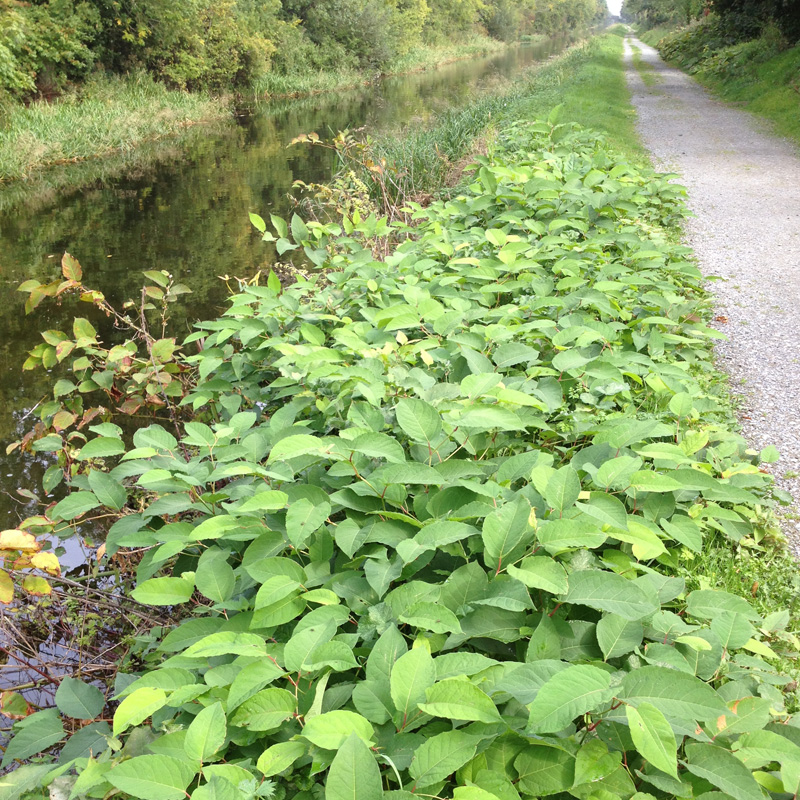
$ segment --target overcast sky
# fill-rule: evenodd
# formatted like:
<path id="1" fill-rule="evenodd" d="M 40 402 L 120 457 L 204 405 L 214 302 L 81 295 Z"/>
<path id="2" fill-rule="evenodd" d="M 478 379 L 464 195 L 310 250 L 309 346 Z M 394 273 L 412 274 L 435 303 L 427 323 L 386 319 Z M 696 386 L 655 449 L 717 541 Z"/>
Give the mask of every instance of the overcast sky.
<path id="1" fill-rule="evenodd" d="M 606 0 L 609 9 L 612 15 L 619 16 L 622 3 L 622 0 Z"/>

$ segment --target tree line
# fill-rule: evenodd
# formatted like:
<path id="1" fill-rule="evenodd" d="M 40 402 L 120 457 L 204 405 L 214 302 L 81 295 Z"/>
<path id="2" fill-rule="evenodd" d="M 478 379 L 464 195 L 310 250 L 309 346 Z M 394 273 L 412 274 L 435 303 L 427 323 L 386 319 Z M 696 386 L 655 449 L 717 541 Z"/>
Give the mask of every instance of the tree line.
<path id="1" fill-rule="evenodd" d="M 506 42 L 528 34 L 552 34 L 563 30 L 585 27 L 605 14 L 604 0 L 184 0 L 179 4 L 161 0 L 0 0 L 0 95 L 23 97 L 52 94 L 98 70 L 120 74 L 139 68 L 177 88 L 218 90 L 247 86 L 269 71 L 286 74 L 344 70 L 380 70 L 415 47 L 462 40 L 477 32 Z"/>

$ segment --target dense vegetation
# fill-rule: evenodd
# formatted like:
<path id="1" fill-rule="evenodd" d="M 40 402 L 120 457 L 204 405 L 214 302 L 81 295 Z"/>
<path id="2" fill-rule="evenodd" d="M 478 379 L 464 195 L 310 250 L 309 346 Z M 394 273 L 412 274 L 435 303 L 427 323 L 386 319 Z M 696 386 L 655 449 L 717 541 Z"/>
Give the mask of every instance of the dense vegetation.
<path id="1" fill-rule="evenodd" d="M 583 28 L 606 13 L 601 0 L 488 0 L 283 0 L 188 0 L 177 5 L 159 0 L 0 0 L 0 95 L 26 97 L 58 93 L 70 82 L 81 81 L 96 68 L 121 75 L 135 68 L 144 68 L 154 77 L 176 87 L 213 90 L 250 86 L 269 74 L 284 75 L 353 70 L 380 70 L 419 45 L 457 41 L 479 32 L 504 41 L 534 33 L 550 34 L 560 31 Z"/>
<path id="2" fill-rule="evenodd" d="M 14 575 L 49 565 L 30 533 L 79 526 L 89 513 L 114 517 L 106 554 L 141 553 L 134 598 L 151 606 L 181 610 L 180 625 L 140 641 L 138 669 L 117 679 L 115 711 L 103 714 L 107 697 L 81 679 L 62 680 L 53 707 L 18 721 L 3 765 L 64 744 L 58 760 L 19 767 L 7 780 L 12 792 L 98 798 L 114 792 L 147 800 L 230 798 L 515 800 L 553 795 L 587 800 L 689 798 L 756 800 L 798 791 L 800 739 L 792 719 L 796 686 L 773 668 L 797 649 L 787 611 L 768 607 L 752 582 L 720 592 L 690 567 L 716 550 L 760 553 L 769 517 L 769 477 L 760 468 L 775 452 L 748 453 L 713 382 L 706 294 L 673 228 L 684 212 L 680 187 L 619 155 L 596 135 L 556 123 L 556 111 L 546 123 L 502 121 L 498 138 L 454 196 L 414 210 L 411 227 L 353 215 L 336 223 L 252 219 L 267 241 L 320 267 L 292 283 L 242 284 L 219 319 L 202 322 L 183 343 L 140 330 L 128 343 L 107 348 L 85 318 L 68 331 L 47 331 L 25 366 L 63 369 L 32 446 L 59 458 L 44 479 L 50 491 L 67 482 L 69 492 L 3 543 L 21 550 Z M 175 418 L 137 430 L 131 443 L 114 423 L 87 418 L 95 394 L 124 411 L 161 404 Z M 86 291 L 78 262 L 65 256 L 60 281 L 26 284 L 30 306 L 75 290 L 102 306 L 105 300 Z M 146 299 L 164 307 L 182 291 L 166 273 L 150 272 Z"/>
<path id="3" fill-rule="evenodd" d="M 705 0 L 625 0 L 622 9 L 623 19 L 638 23 L 646 29 L 672 23 L 688 24 L 693 20 L 705 17 L 712 11 L 717 15 L 721 35 L 727 38 L 730 44 L 758 37 L 764 29 L 771 25 L 775 25 L 791 45 L 800 40 L 800 0 L 716 0 L 712 3 Z"/>

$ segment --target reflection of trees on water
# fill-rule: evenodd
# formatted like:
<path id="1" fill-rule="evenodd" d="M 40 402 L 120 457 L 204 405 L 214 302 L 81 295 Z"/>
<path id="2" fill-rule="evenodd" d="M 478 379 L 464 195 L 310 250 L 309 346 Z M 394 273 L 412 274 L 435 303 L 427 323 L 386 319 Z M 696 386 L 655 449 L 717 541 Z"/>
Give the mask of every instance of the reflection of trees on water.
<path id="1" fill-rule="evenodd" d="M 7 293 L 0 309 L 0 405 L 7 411 L 0 415 L 0 488 L 13 494 L 18 486 L 39 490 L 42 470 L 40 456 L 5 456 L 6 445 L 26 432 L 36 413 L 20 427 L 20 417 L 40 399 L 51 394 L 54 375 L 40 370 L 20 372 L 25 353 L 40 341 L 38 331 L 47 328 L 69 330 L 74 315 L 89 316 L 107 343 L 115 337 L 115 330 L 89 306 L 67 298 L 61 306 L 45 302 L 31 318 L 23 315 L 23 297 L 13 290 L 27 278 L 50 281 L 58 275 L 60 254 L 67 250 L 82 262 L 86 283 L 101 289 L 115 305 L 138 294 L 143 269 L 166 269 L 193 290 L 184 305 L 172 307 L 175 334 L 187 333 L 195 319 L 216 314 L 224 303 L 226 288 L 218 275 L 247 275 L 273 257 L 248 222 L 248 212 L 288 214 L 293 181 L 324 182 L 330 178 L 335 159 L 327 149 L 302 145 L 286 148 L 293 137 L 313 130 L 323 137 L 345 128 L 391 129 L 411 120 L 424 120 L 431 111 L 465 102 L 480 79 L 515 75 L 526 64 L 549 55 L 555 45 L 512 49 L 499 56 L 454 63 L 436 71 L 392 78 L 370 87 L 296 100 L 256 105 L 234 123 L 192 129 L 179 141 L 148 145 L 134 155 L 82 164 L 43 174 L 31 183 L 29 204 L 18 184 L 0 191 L 0 287 Z M 0 492 L 0 518 L 16 520 L 20 512 L 16 503 Z"/>

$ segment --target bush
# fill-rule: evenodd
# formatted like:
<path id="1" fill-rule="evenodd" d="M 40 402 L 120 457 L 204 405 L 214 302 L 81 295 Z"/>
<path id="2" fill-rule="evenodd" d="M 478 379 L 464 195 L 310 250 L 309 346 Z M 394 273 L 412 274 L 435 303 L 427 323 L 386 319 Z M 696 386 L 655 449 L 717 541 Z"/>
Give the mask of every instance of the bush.
<path id="1" fill-rule="evenodd" d="M 295 800 L 435 796 L 462 800 L 530 797 L 631 798 L 640 786 L 654 797 L 697 798 L 718 791 L 745 800 L 762 798 L 759 782 L 792 795 L 800 782 L 800 746 L 787 710 L 795 688 L 768 663 L 797 647 L 781 610 L 762 619 L 744 597 L 705 588 L 689 592 L 675 571 L 717 537 L 751 545 L 762 536 L 769 482 L 706 383 L 715 333 L 701 321 L 707 307 L 699 272 L 666 230 L 683 215 L 682 192 L 666 177 L 632 167 L 593 135 L 546 123 L 505 124 L 500 143 L 458 195 L 415 212 L 415 227 L 394 229 L 374 217 L 326 225 L 271 218 L 276 237 L 255 214 L 252 222 L 283 254 L 298 249 L 326 272 L 284 288 L 273 274 L 265 285 L 243 284 L 220 319 L 201 323 L 180 350 L 171 338 L 103 350 L 85 319 L 70 334 L 49 330 L 26 366 L 69 364 L 75 381 L 56 385 L 57 400 L 40 408 L 46 433 L 35 445 L 61 459 L 46 479 L 71 481 L 70 493 L 29 527 L 66 529 L 101 504 L 119 518 L 108 535 L 107 552 L 144 548 L 133 597 L 141 603 L 186 610 L 179 626 L 144 643 L 146 670 L 119 678 L 112 728 L 102 719 L 103 697 L 79 680 L 60 686 L 56 706 L 16 723 L 2 766 L 68 738 L 59 715 L 92 721 L 69 738 L 59 768 L 37 765 L 12 774 L 11 786 L 60 780 L 59 789 L 144 798 L 275 797 Z M 129 447 L 110 422 L 75 430 L 86 397 L 99 390 L 115 403 L 141 392 L 177 401 L 191 421 L 138 429 Z M 83 286 L 76 262 L 65 256 L 62 284 L 25 283 L 31 302 Z M 151 272 L 148 296 L 166 303 L 173 288 L 166 274 Z M 371 243 L 390 234 L 402 241 L 384 262 L 374 261 Z M 191 365 L 197 380 L 181 391 Z"/>

